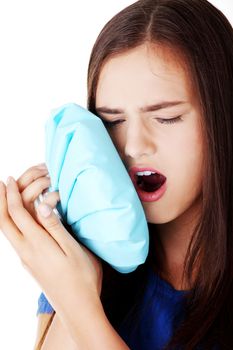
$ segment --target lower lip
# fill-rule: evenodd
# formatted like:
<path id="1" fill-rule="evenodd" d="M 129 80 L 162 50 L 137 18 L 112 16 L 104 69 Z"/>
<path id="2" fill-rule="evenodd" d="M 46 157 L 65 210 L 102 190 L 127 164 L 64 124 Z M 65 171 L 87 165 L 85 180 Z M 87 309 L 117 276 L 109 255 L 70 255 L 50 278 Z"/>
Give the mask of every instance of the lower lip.
<path id="1" fill-rule="evenodd" d="M 137 183 L 135 187 L 136 187 L 136 189 L 137 193 L 141 201 L 148 202 L 152 202 L 157 201 L 162 197 L 166 190 L 166 180 L 165 183 L 157 190 L 153 192 L 146 192 L 141 190 L 137 185 Z"/>

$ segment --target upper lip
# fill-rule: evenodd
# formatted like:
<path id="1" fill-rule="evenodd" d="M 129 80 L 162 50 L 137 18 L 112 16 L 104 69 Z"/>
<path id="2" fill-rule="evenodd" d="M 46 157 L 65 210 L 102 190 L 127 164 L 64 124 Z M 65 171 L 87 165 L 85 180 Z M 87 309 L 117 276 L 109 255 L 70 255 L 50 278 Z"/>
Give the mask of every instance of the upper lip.
<path id="1" fill-rule="evenodd" d="M 163 176 L 166 178 L 161 172 L 154 168 L 149 166 L 133 166 L 129 168 L 129 174 L 133 182 L 135 182 L 137 174 L 136 176 L 136 174 L 137 172 L 148 171 L 154 172 Z"/>

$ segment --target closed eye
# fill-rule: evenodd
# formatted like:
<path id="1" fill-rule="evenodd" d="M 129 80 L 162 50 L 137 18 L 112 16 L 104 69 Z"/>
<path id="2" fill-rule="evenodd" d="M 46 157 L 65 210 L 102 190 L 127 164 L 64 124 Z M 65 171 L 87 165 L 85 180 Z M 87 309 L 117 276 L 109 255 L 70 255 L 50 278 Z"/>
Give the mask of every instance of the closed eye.
<path id="1" fill-rule="evenodd" d="M 177 122 L 181 122 L 182 121 L 181 116 L 179 116 L 172 118 L 168 119 L 156 118 L 161 124 L 173 124 Z"/>
<path id="2" fill-rule="evenodd" d="M 102 119 L 103 122 L 105 126 L 106 127 L 110 128 L 116 126 L 116 125 L 121 123 L 125 121 L 123 120 L 110 121 L 104 120 Z"/>
<path id="3" fill-rule="evenodd" d="M 173 124 L 182 121 L 181 116 L 176 116 L 178 117 L 170 118 L 171 119 L 156 118 L 154 118 L 160 122 L 158 123 L 165 124 Z M 105 127 L 111 128 L 118 125 L 119 124 L 124 122 L 126 120 L 119 119 L 121 120 L 109 121 L 102 119 L 103 123 L 104 123 Z"/>

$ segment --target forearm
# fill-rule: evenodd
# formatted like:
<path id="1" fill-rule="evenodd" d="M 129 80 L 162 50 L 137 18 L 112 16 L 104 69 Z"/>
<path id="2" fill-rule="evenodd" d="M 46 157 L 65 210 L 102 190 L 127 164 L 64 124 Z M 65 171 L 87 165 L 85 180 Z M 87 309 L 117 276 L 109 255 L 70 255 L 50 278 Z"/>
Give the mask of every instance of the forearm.
<path id="1" fill-rule="evenodd" d="M 77 299 L 76 306 L 72 306 L 71 312 L 66 311 L 69 309 L 61 311 L 59 316 L 66 329 L 67 329 L 78 348 L 85 350 L 129 350 L 129 348 L 118 334 L 111 325 L 107 318 L 105 314 L 100 300 L 98 296 L 94 299 L 88 300 L 87 304 Z"/>

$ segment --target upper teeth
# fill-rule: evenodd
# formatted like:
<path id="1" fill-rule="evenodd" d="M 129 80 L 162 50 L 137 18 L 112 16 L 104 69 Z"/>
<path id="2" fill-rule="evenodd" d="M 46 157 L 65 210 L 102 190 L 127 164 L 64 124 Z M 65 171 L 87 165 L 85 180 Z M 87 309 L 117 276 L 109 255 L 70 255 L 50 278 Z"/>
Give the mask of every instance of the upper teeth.
<path id="1" fill-rule="evenodd" d="M 152 174 L 155 174 L 155 172 L 147 171 L 143 171 L 141 172 L 140 172 L 135 173 L 139 176 L 148 176 Z"/>

